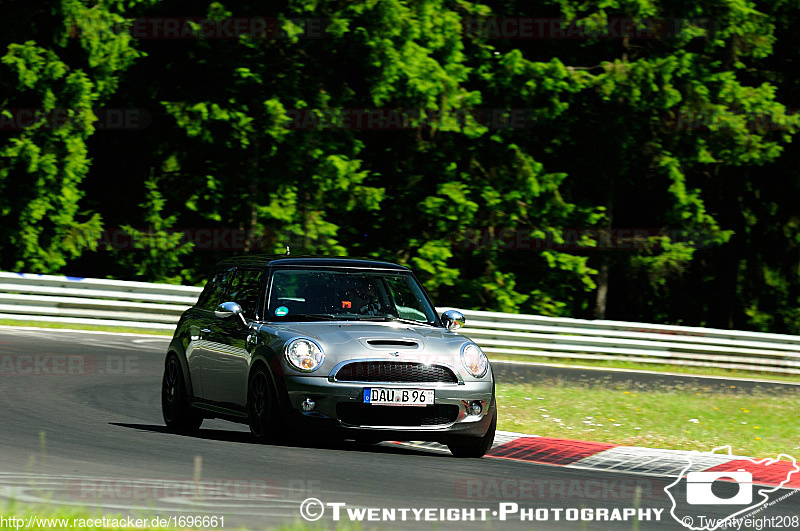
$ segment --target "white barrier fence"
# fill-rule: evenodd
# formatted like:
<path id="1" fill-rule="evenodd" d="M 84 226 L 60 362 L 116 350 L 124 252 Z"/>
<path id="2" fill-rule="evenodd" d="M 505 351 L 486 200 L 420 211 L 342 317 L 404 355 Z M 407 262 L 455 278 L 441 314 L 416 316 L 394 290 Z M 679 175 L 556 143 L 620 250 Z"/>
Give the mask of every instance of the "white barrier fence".
<path id="1" fill-rule="evenodd" d="M 800 336 L 601 320 L 588 320 L 467 310 L 462 310 L 468 321 L 462 333 L 473 339 L 493 358 L 532 358 L 594 360 L 616 360 L 640 363 L 723 368 L 785 374 L 800 374 Z M 146 330 L 172 330 L 183 311 L 196 301 L 202 288 L 149 283 L 0 272 L 0 319 L 125 327 Z"/>
<path id="2" fill-rule="evenodd" d="M 0 319 L 8 319 L 43 322 L 56 322 L 68 324 L 91 324 L 109 326 L 121 326 L 146 330 L 173 330 L 182 312 L 195 303 L 202 289 L 197 287 L 125 281 L 0 272 Z"/>

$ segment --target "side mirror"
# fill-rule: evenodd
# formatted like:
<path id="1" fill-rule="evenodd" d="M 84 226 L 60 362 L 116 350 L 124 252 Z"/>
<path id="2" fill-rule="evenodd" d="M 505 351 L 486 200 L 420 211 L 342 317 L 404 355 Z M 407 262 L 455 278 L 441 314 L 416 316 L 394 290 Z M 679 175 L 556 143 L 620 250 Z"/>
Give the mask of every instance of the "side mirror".
<path id="1" fill-rule="evenodd" d="M 243 310 L 239 304 L 235 302 L 225 302 L 220 304 L 214 312 L 216 317 L 222 319 L 226 319 L 236 315 L 243 325 L 247 326 L 248 324 L 243 314 Z"/>
<path id="2" fill-rule="evenodd" d="M 442 314 L 441 319 L 444 325 L 448 330 L 453 331 L 457 330 L 461 328 L 465 325 L 466 320 L 464 315 L 460 312 L 455 310 L 447 310 Z"/>

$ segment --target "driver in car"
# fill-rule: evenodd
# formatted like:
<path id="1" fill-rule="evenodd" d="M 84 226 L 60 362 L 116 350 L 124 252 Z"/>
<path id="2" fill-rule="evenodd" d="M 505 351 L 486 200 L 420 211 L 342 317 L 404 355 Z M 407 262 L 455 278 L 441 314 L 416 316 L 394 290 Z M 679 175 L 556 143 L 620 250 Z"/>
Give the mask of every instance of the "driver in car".
<path id="1" fill-rule="evenodd" d="M 347 312 L 362 315 L 381 315 L 381 305 L 379 301 L 373 285 L 365 281 L 355 287 L 351 287 L 342 299 L 342 309 Z"/>

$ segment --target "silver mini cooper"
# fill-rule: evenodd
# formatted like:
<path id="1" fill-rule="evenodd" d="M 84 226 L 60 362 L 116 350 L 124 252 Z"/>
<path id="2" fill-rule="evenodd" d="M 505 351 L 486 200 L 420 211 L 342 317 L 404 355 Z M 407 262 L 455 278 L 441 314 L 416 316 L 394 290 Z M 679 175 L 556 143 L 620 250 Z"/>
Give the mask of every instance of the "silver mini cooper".
<path id="1" fill-rule="evenodd" d="M 307 430 L 326 430 L 334 436 L 370 443 L 388 440 L 424 440 L 445 443 L 456 457 L 481 457 L 492 447 L 497 419 L 493 371 L 480 346 L 455 332 L 465 323 L 462 313 L 451 310 L 439 315 L 410 269 L 391 263 L 338 258 L 242 257 L 221 262 L 194 306 L 183 313 L 167 353 L 162 386 L 162 409 L 167 427 L 177 430 L 197 430 L 206 417 L 247 423 L 256 439 L 267 440 Z"/>

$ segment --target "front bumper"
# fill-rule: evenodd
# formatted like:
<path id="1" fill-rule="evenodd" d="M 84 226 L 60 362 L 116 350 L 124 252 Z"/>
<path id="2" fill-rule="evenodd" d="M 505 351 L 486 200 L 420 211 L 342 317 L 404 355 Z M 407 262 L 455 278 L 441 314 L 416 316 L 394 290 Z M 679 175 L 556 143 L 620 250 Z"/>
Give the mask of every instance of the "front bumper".
<path id="1" fill-rule="evenodd" d="M 483 436 L 487 432 L 495 406 L 494 387 L 492 380 L 463 382 L 459 384 L 425 383 L 361 383 L 329 381 L 325 376 L 285 376 L 288 405 L 292 419 L 303 427 L 324 429 L 329 428 L 340 430 L 356 436 L 363 435 L 399 439 L 442 441 L 451 436 Z M 363 390 L 368 387 L 393 388 L 433 389 L 435 394 L 434 406 L 376 406 L 362 403 Z M 428 411 L 448 411 L 447 417 L 435 416 L 434 424 L 418 425 L 409 425 L 407 413 L 414 417 L 425 416 L 425 407 Z M 483 404 L 481 415 L 470 415 L 468 409 L 470 403 L 477 400 Z M 316 405 L 312 411 L 303 411 L 301 405 L 309 397 Z M 407 421 L 393 426 L 392 419 L 403 417 Z M 386 418 L 380 418 L 381 407 L 387 413 Z M 360 411 L 365 415 L 353 413 Z"/>

